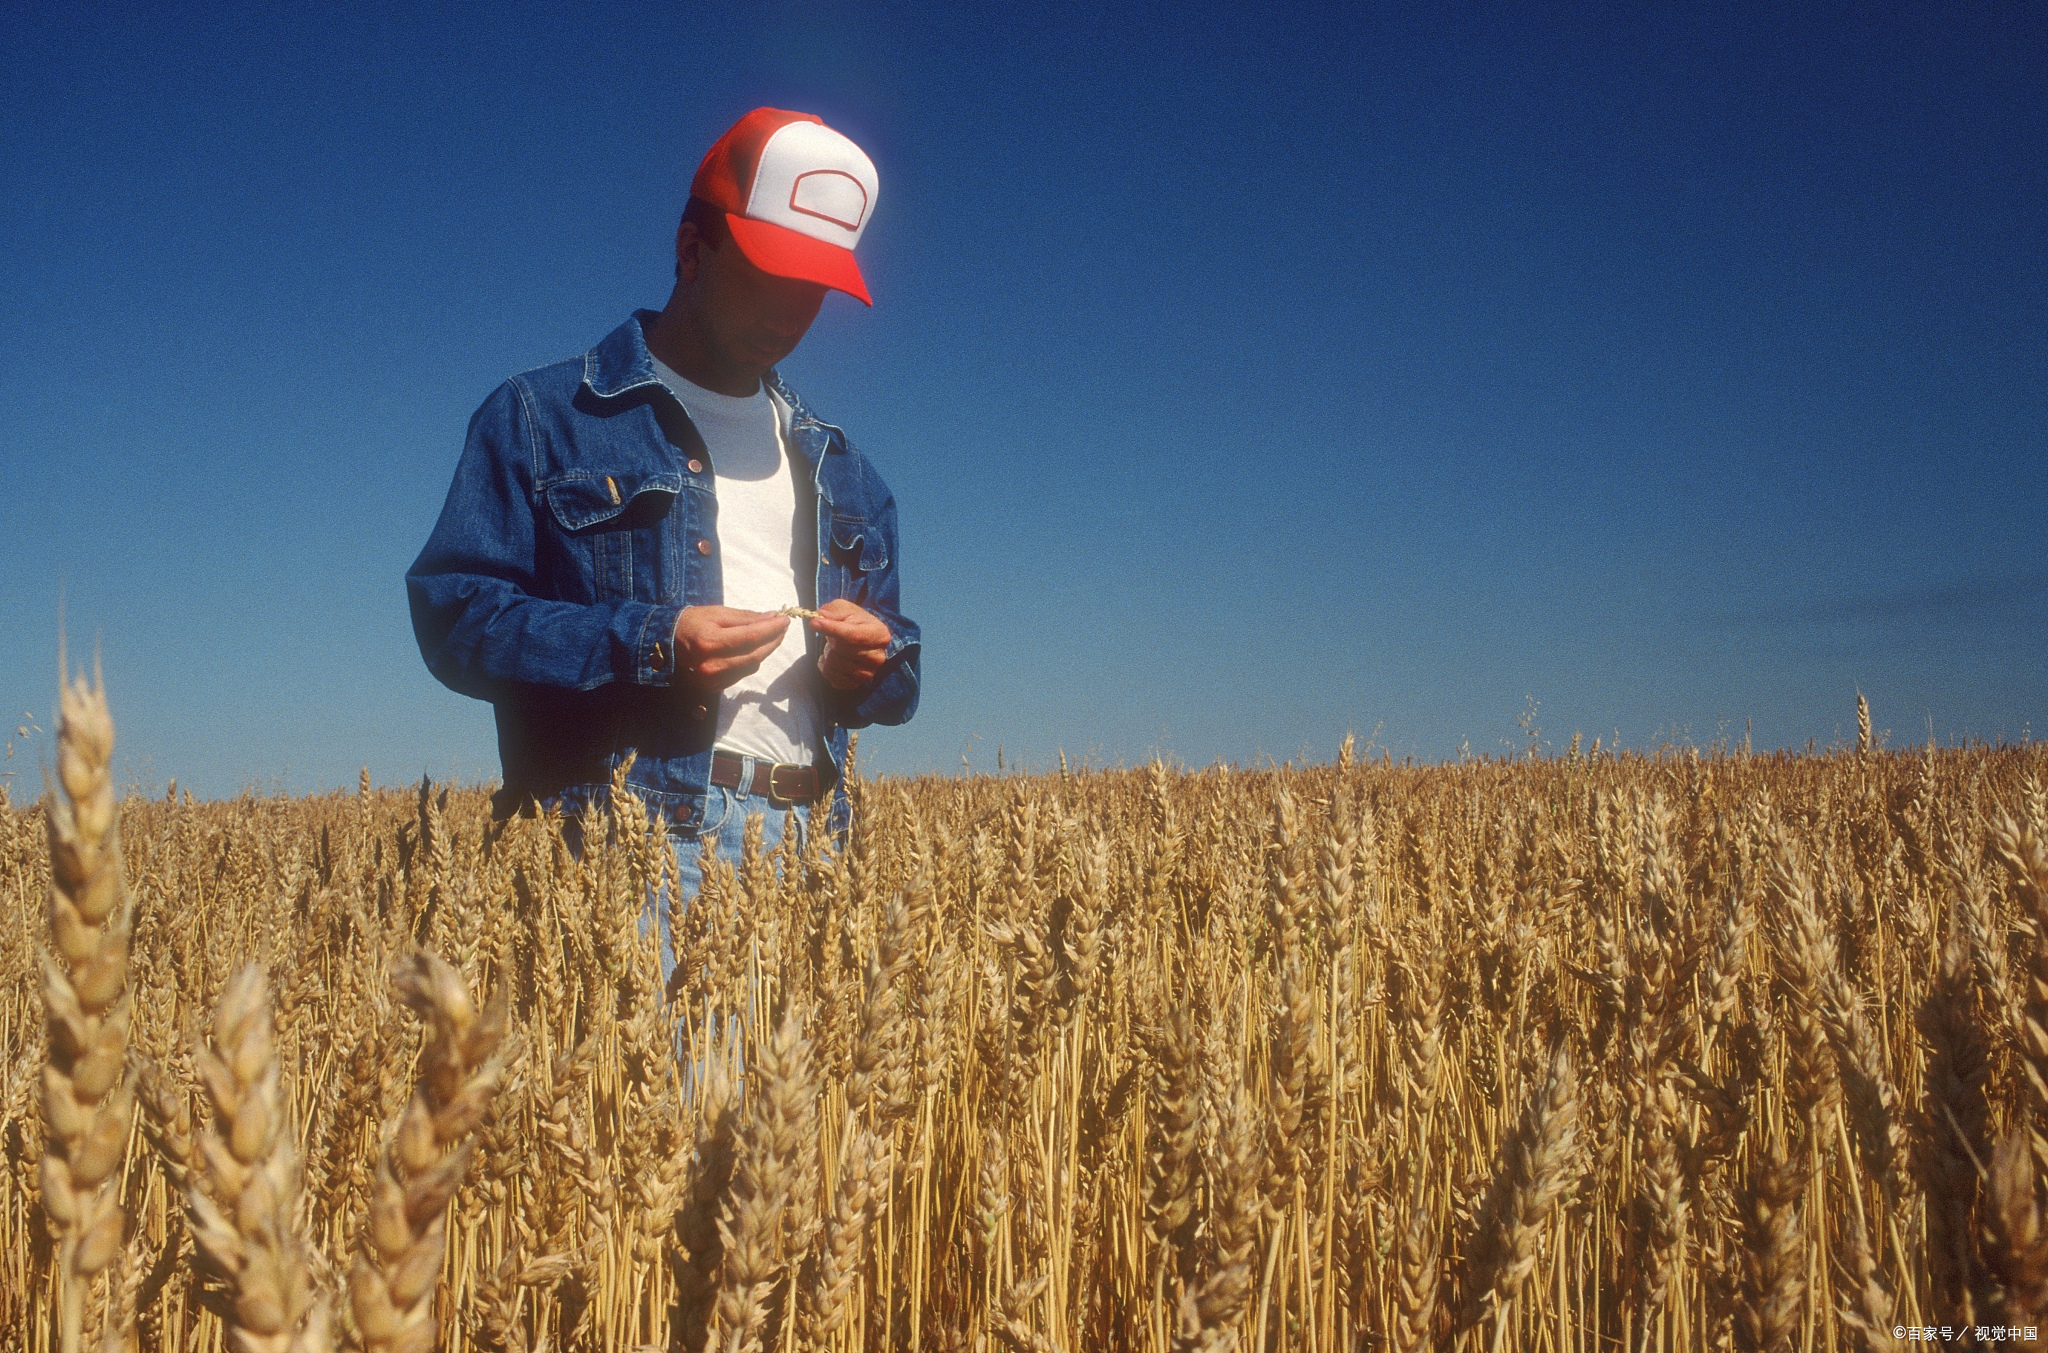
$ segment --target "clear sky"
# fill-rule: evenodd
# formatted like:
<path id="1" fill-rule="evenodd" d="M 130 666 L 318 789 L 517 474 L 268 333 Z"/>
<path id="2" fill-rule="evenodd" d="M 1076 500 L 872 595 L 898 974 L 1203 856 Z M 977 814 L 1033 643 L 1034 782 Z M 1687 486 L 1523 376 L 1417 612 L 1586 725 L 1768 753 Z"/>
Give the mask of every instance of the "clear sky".
<path id="1" fill-rule="evenodd" d="M 869 151 L 882 186 L 860 253 L 876 307 L 834 295 L 784 375 L 879 466 L 899 501 L 904 609 L 925 631 L 923 705 L 911 725 L 862 738 L 863 766 L 895 773 L 1051 765 L 1057 748 L 1097 762 L 1329 759 L 1346 730 L 1422 760 L 1505 751 L 1532 697 L 1544 741 L 1754 738 L 1758 748 L 1849 738 L 1859 687 L 1893 741 L 2043 736 L 2048 718 L 2048 6 L 2015 3 L 1679 6 L 963 4 L 138 5 L 8 5 L 0 19 L 0 699 L 49 725 L 61 590 L 75 655 L 100 642 L 127 775 L 145 787 L 308 789 L 498 772 L 488 709 L 438 687 L 417 656 L 401 579 L 438 513 L 470 412 L 506 375 L 581 352 L 670 286 L 674 227 L 698 158 L 735 117 L 761 103 L 815 112 Z M 47 734 L 13 756 L 30 791 Z"/>

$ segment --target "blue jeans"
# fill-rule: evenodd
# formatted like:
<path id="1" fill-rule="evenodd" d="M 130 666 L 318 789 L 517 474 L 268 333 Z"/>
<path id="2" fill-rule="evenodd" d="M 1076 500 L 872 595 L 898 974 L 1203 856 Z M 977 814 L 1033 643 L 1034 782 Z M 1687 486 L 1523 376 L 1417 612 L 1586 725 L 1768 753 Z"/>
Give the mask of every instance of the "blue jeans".
<path id="1" fill-rule="evenodd" d="M 764 797 L 745 794 L 733 789 L 714 786 L 707 788 L 703 824 L 694 838 L 675 837 L 674 845 L 680 878 L 678 914 L 687 910 L 703 886 L 700 859 L 705 842 L 715 836 L 718 856 L 736 871 L 740 863 L 747 817 L 756 812 L 764 815 L 761 850 L 771 854 L 782 844 L 786 813 L 793 813 L 798 850 L 807 843 L 812 804 L 798 803 L 787 809 L 775 805 Z M 670 931 L 673 921 L 669 897 L 657 895 L 649 900 L 660 932 L 664 985 L 672 978 L 674 961 Z M 751 783 L 758 763 L 754 757 L 743 757 L 740 782 Z"/>

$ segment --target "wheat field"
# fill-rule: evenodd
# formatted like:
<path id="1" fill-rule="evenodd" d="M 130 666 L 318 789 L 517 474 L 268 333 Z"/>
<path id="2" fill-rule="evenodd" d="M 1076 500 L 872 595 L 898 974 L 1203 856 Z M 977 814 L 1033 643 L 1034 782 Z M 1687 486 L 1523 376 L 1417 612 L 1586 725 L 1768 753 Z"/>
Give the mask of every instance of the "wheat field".
<path id="1" fill-rule="evenodd" d="M 675 877 L 665 829 L 628 796 L 584 822 L 580 860 L 547 817 L 491 822 L 484 789 L 391 791 L 211 803 L 114 795 L 111 722 L 96 686 L 66 684 L 50 791 L 0 818 L 0 1347 L 31 1350 L 1019 1350 L 1801 1349 L 2034 1339 L 2048 1300 L 2042 1182 L 2048 1120 L 2048 756 L 2036 744 L 1892 752 L 1871 744 L 1819 755 L 1580 753 L 1418 768 L 1352 752 L 1323 765 L 854 781 L 854 834 L 713 863 L 678 929 L 671 991 L 642 904 Z"/>

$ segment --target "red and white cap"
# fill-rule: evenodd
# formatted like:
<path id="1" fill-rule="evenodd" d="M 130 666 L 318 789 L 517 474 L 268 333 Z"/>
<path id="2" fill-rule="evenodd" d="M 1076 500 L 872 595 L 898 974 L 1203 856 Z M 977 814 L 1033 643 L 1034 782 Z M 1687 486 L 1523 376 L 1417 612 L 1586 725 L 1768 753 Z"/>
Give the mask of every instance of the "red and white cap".
<path id="1" fill-rule="evenodd" d="M 763 107 L 744 115 L 709 150 L 695 174 L 690 194 L 726 212 L 732 235 L 746 258 L 765 273 L 815 282 L 873 304 L 852 253 L 871 214 L 878 189 L 875 167 L 860 147 L 813 115 Z"/>

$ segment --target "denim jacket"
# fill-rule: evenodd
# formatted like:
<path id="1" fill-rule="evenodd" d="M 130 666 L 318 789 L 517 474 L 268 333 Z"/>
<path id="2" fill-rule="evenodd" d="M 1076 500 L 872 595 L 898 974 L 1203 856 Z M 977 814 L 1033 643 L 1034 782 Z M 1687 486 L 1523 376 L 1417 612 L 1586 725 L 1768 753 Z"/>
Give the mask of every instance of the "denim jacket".
<path id="1" fill-rule="evenodd" d="M 642 309 L 584 355 L 511 377 L 475 413 L 439 522 L 406 577 L 414 631 L 427 667 L 446 687 L 493 703 L 505 783 L 494 804 L 502 817 L 530 798 L 575 814 L 587 802 L 602 800 L 615 767 L 634 753 L 628 784 L 687 836 L 702 822 L 719 698 L 676 685 L 673 628 L 682 609 L 723 600 L 713 470 L 705 443 L 653 368 L 642 328 L 656 313 Z M 899 611 L 895 503 L 879 474 L 838 427 L 822 423 L 772 370 L 765 379 L 793 412 L 789 429 L 800 515 L 811 507 L 816 536 L 798 532 L 798 590 L 809 607 L 845 597 L 877 616 L 891 632 L 885 663 L 868 685 L 842 693 L 815 671 L 823 637 L 796 621 L 782 642 L 803 641 L 820 714 L 814 763 L 834 793 L 830 826 L 843 831 L 848 812 L 841 781 L 849 728 L 907 722 L 919 700 L 919 629 Z"/>

